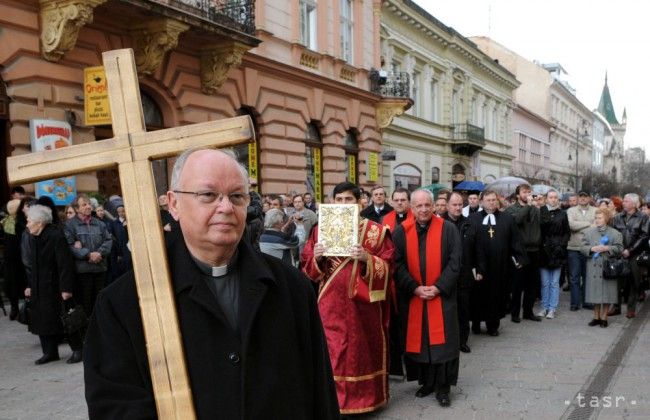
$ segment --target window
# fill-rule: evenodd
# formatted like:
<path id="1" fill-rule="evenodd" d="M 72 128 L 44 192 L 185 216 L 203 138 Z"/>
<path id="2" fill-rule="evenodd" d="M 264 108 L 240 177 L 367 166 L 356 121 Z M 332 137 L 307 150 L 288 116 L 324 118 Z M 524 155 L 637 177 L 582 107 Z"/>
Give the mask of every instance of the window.
<path id="1" fill-rule="evenodd" d="M 438 93 L 438 84 L 437 80 L 432 78 L 430 85 L 431 91 L 431 113 L 430 117 L 432 122 L 437 122 L 438 116 L 437 118 L 438 105 L 437 107 Z"/>
<path id="2" fill-rule="evenodd" d="M 300 7 L 300 29 L 301 43 L 308 48 L 315 51 L 317 48 L 317 12 L 316 14 L 317 6 L 315 0 L 300 0 L 299 9 Z"/>
<path id="3" fill-rule="evenodd" d="M 452 108 L 451 112 L 452 122 L 454 124 L 459 122 L 459 91 L 454 89 L 452 95 Z"/>
<path id="4" fill-rule="evenodd" d="M 431 183 L 439 183 L 440 181 L 440 168 L 438 167 L 432 167 L 431 174 Z"/>
<path id="5" fill-rule="evenodd" d="M 498 122 L 498 108 L 495 107 L 492 112 L 492 119 L 491 132 L 492 134 L 491 139 L 493 140 L 497 140 Z"/>
<path id="6" fill-rule="evenodd" d="M 358 147 L 357 134 L 353 129 L 349 129 L 346 134 L 344 150 L 345 148 L 345 168 L 346 172 L 345 177 L 346 181 L 357 184 L 358 180 Z"/>
<path id="7" fill-rule="evenodd" d="M 413 101 L 413 105 L 410 113 L 415 116 L 419 116 L 420 109 L 419 104 L 419 89 L 420 73 L 416 71 L 413 71 L 412 90 L 412 94 L 411 96 Z"/>
<path id="8" fill-rule="evenodd" d="M 306 148 L 306 170 L 307 174 L 306 183 L 306 190 L 313 195 L 316 202 L 322 202 L 322 162 L 321 158 L 322 154 L 322 141 L 318 124 L 317 122 L 312 122 L 307 125 L 306 138 L 305 137 Z"/>
<path id="9" fill-rule="evenodd" d="M 393 172 L 394 176 L 394 188 L 406 188 L 410 191 L 414 191 L 421 186 L 421 171 L 416 167 L 410 164 L 405 163 L 399 165 L 395 167 Z"/>
<path id="10" fill-rule="evenodd" d="M 232 148 L 237 158 L 238 162 L 246 168 L 248 172 L 251 190 L 258 191 L 260 181 L 259 176 L 258 153 L 258 146 L 257 141 L 238 145 Z M 239 115 L 247 115 L 251 117 L 253 123 L 255 135 L 255 139 L 259 139 L 259 132 L 257 124 L 256 114 L 253 108 L 247 107 L 242 107 L 239 111 Z"/>
<path id="11" fill-rule="evenodd" d="M 342 59 L 351 64 L 353 51 L 352 50 L 352 28 L 353 24 L 352 13 L 352 0 L 340 0 L 340 30 L 341 52 Z"/>

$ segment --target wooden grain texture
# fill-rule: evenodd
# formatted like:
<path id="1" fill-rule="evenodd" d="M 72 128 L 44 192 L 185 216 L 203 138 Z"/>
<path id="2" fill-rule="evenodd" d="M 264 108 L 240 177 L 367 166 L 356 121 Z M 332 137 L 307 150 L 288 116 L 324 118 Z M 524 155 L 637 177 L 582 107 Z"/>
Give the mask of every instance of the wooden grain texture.
<path id="1" fill-rule="evenodd" d="M 173 156 L 191 147 L 225 147 L 252 141 L 254 133 L 251 118 L 246 116 L 173 128 L 146 133 L 132 49 L 103 52 L 103 58 L 107 77 L 113 125 L 114 138 L 55 150 L 11 157 L 7 161 L 9 183 L 19 184 L 111 167 L 118 165 L 123 196 L 129 219 L 128 227 L 134 270 L 158 417 L 162 419 L 195 419 L 195 414 L 176 310 L 172 285 L 167 263 L 151 160 Z"/>

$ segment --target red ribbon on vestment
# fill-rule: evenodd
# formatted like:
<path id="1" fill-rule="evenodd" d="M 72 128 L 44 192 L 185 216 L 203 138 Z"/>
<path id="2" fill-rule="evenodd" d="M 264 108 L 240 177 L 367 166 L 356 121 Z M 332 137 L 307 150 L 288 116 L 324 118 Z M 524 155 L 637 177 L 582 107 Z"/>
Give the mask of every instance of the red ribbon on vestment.
<path id="1" fill-rule="evenodd" d="M 423 284 L 420 272 L 420 256 L 418 238 L 415 222 L 402 223 L 405 232 L 406 242 L 407 265 L 410 274 L 420 285 L 431 286 L 436 284 L 440 276 L 442 269 L 442 230 L 444 223 L 443 218 L 432 217 L 426 239 L 426 278 Z M 441 297 L 437 296 L 431 300 L 424 300 L 414 295 L 410 301 L 408 319 L 406 343 L 406 352 L 413 353 L 420 353 L 421 347 L 423 316 L 423 306 L 427 310 L 429 345 L 437 345 L 445 343 L 444 323 Z"/>

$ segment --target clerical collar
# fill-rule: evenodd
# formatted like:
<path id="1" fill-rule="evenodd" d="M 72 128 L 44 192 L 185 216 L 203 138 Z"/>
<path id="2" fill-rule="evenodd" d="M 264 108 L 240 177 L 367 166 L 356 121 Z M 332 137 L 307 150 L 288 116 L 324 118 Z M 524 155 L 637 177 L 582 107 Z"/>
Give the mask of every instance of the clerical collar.
<path id="1" fill-rule="evenodd" d="M 230 264 L 219 266 L 213 266 L 204 262 L 199 260 L 192 255 L 191 254 L 192 259 L 203 274 L 212 277 L 222 277 L 229 273 L 233 264 Z M 237 251 L 231 259 L 231 263 L 237 260 Z"/>

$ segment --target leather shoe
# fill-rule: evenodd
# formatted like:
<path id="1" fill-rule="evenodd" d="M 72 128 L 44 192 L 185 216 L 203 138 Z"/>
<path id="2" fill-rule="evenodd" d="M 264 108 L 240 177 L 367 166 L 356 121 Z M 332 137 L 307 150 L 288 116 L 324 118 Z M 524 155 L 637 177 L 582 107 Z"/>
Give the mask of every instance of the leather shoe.
<path id="1" fill-rule="evenodd" d="M 461 344 L 459 349 L 460 349 L 461 352 L 466 353 L 470 353 L 471 351 L 470 347 L 466 344 Z"/>
<path id="2" fill-rule="evenodd" d="M 13 308 L 12 306 L 10 312 L 9 317 L 11 321 L 16 320 L 18 315 L 18 308 L 14 306 Z"/>
<path id="3" fill-rule="evenodd" d="M 621 314 L 621 310 L 619 306 L 614 306 L 610 308 L 607 314 L 609 316 L 614 316 L 619 315 Z"/>
<path id="4" fill-rule="evenodd" d="M 531 314 L 523 316 L 523 319 L 534 321 L 541 322 L 541 317 L 537 316 L 533 314 Z"/>
<path id="5" fill-rule="evenodd" d="M 46 354 L 42 356 L 42 357 L 35 361 L 36 366 L 37 365 L 41 365 L 49 362 L 61 360 L 60 359 L 58 355 L 54 356 L 52 355 Z"/>
<path id="6" fill-rule="evenodd" d="M 480 325 L 476 326 L 473 325 L 471 329 L 472 329 L 473 334 L 479 335 L 480 333 L 481 335 L 481 330 Z"/>
<path id="7" fill-rule="evenodd" d="M 434 392 L 434 388 L 425 386 L 423 386 L 416 392 L 415 396 L 419 398 L 422 398 L 427 396 Z"/>
<path id="8" fill-rule="evenodd" d="M 80 350 L 76 351 L 74 351 L 69 359 L 67 359 L 66 363 L 71 364 L 78 363 L 82 361 L 82 351 Z"/>
<path id="9" fill-rule="evenodd" d="M 490 336 L 494 336 L 493 337 L 499 336 L 499 334 L 498 330 L 492 330 L 494 331 L 489 331 L 486 333 Z"/>
<path id="10" fill-rule="evenodd" d="M 511 316 L 511 321 L 514 323 L 519 323 L 521 322 L 521 318 L 517 316 Z"/>
<path id="11" fill-rule="evenodd" d="M 635 311 L 628 311 L 626 315 L 626 316 L 628 319 L 635 318 L 636 316 Z"/>
<path id="12" fill-rule="evenodd" d="M 600 325 L 601 328 L 607 328 L 608 326 L 608 321 L 606 320 L 601 320 Z"/>
<path id="13" fill-rule="evenodd" d="M 449 407 L 451 404 L 449 394 L 445 393 L 438 393 L 436 394 L 436 398 L 438 401 L 440 406 L 443 407 Z"/>
<path id="14" fill-rule="evenodd" d="M 592 319 L 588 324 L 588 326 L 592 327 L 601 324 L 601 320 L 599 319 Z"/>
<path id="15" fill-rule="evenodd" d="M 577 306 L 571 306 L 570 309 L 570 311 L 578 311 L 580 308 Z"/>

